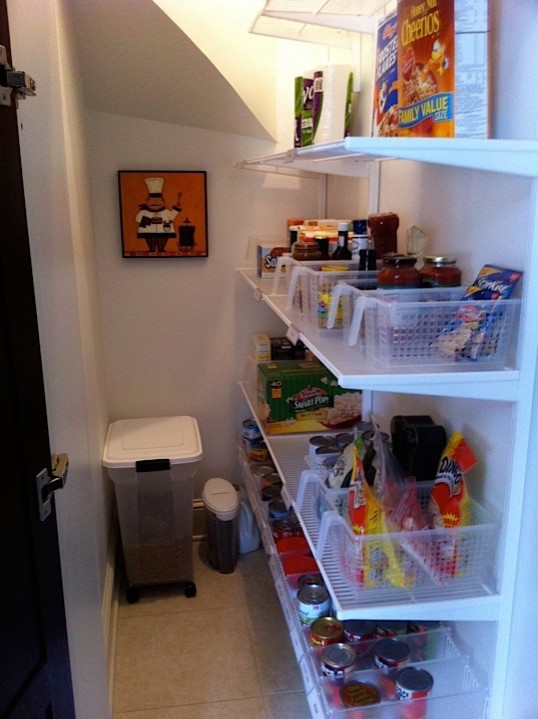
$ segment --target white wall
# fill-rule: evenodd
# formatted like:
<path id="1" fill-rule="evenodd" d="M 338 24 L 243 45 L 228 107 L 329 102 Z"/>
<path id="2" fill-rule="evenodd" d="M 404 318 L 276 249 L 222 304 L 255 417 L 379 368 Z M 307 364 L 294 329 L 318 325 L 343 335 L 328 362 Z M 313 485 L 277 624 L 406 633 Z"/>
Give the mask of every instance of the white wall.
<path id="1" fill-rule="evenodd" d="M 55 2 L 37 3 L 27 0 L 8 2 L 14 65 L 37 79 L 38 95 L 20 104 L 21 147 L 29 229 L 40 334 L 51 448 L 52 452 L 68 452 L 70 461 L 67 484 L 56 498 L 69 645 L 77 719 L 105 719 L 110 716 L 101 607 L 103 594 L 110 509 L 110 500 L 103 482 L 100 460 L 107 417 L 103 388 L 102 354 L 98 315 L 89 190 L 82 137 L 81 106 L 69 56 L 68 35 L 63 27 L 60 5 Z"/>
<path id="2" fill-rule="evenodd" d="M 301 215 L 318 216 L 318 182 L 235 169 L 234 162 L 271 153 L 271 144 L 232 135 L 95 113 L 89 121 L 90 155 L 98 275 L 101 303 L 110 419 L 185 414 L 195 416 L 201 429 L 204 457 L 198 468 L 195 493 L 199 496 L 204 482 L 211 476 L 236 477 L 234 443 L 240 428 L 236 414 L 238 398 L 237 380 L 241 378 L 252 332 L 283 329 L 262 306 L 254 317 L 250 306 L 237 292 L 236 267 L 245 266 L 250 237 L 260 235 L 286 240 L 286 218 Z M 117 186 L 117 170 L 203 170 L 207 172 L 209 257 L 205 258 L 122 259 Z"/>

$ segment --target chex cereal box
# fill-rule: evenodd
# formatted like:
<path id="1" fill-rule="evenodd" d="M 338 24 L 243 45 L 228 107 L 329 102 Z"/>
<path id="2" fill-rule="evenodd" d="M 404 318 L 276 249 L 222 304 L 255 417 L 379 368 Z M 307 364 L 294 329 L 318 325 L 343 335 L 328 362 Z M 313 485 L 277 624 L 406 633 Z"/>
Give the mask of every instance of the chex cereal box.
<path id="1" fill-rule="evenodd" d="M 348 390 L 339 386 L 334 375 L 317 361 L 304 361 L 283 360 L 258 364 L 257 403 L 257 415 L 263 420 L 266 434 L 289 434 L 303 432 L 312 432 L 349 427 L 361 420 L 362 406 L 362 395 L 360 390 Z"/>
<path id="2" fill-rule="evenodd" d="M 396 136 L 398 132 L 398 84 L 397 61 L 398 39 L 396 13 L 392 13 L 382 20 L 378 26 L 376 47 L 374 89 L 373 115 L 372 136 Z"/>
<path id="3" fill-rule="evenodd" d="M 398 134 L 405 136 L 453 137 L 487 137 L 489 109 L 488 46 L 488 0 L 398 0 L 397 13 L 398 35 L 398 66 L 399 88 Z"/>

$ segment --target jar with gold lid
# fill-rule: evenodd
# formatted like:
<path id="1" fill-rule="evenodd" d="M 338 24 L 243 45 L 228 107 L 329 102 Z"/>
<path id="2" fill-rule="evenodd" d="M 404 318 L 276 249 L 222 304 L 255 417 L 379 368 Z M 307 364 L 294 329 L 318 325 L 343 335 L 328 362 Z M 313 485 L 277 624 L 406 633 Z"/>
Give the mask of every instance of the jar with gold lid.
<path id="1" fill-rule="evenodd" d="M 411 288 L 416 288 L 420 286 L 420 276 L 415 267 L 416 262 L 416 258 L 411 256 L 391 253 L 381 257 L 383 264 L 378 272 L 377 283 L 377 289 Z"/>
<path id="2" fill-rule="evenodd" d="M 292 257 L 294 260 L 305 261 L 315 261 L 323 259 L 323 254 L 321 251 L 317 242 L 313 240 L 309 240 L 299 239 L 294 243 Z"/>
<path id="3" fill-rule="evenodd" d="M 428 255 L 424 257 L 424 264 L 419 272 L 421 280 L 421 286 L 426 287 L 457 287 L 461 285 L 461 270 L 456 264 L 457 261 L 455 257 L 446 255 Z"/>

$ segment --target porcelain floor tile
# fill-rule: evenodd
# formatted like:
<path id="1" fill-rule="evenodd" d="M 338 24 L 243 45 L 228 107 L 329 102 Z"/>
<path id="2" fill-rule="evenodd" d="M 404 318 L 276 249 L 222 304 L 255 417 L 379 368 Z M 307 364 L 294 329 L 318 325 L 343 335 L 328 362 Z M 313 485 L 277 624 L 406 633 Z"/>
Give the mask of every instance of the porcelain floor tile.
<path id="1" fill-rule="evenodd" d="M 246 699 L 242 700 L 235 700 L 213 703 L 191 704 L 183 706 L 159 709 L 147 709 L 140 711 L 118 712 L 114 714 L 114 719 L 274 719 L 264 708 L 260 699 Z M 296 719 L 302 719 L 299 714 Z M 289 715 L 288 719 L 293 715 Z"/>

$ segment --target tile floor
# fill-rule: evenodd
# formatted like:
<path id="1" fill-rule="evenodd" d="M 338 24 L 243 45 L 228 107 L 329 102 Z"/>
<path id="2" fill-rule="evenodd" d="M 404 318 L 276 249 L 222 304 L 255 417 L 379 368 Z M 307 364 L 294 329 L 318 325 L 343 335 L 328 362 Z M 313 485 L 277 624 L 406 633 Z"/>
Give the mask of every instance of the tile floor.
<path id="1" fill-rule="evenodd" d="M 114 719 L 311 719 L 304 693 L 302 680 L 263 550 L 239 556 L 237 570 L 225 576 L 211 568 L 206 557 L 206 544 L 202 541 L 193 543 L 194 577 L 197 588 L 196 598 L 186 598 L 181 587 L 172 585 L 142 589 L 139 603 L 129 605 L 122 590 L 118 615 L 114 679 Z"/>

